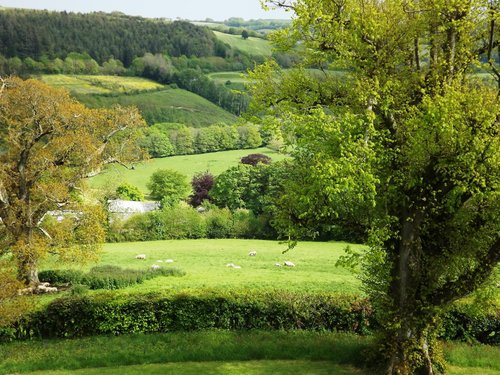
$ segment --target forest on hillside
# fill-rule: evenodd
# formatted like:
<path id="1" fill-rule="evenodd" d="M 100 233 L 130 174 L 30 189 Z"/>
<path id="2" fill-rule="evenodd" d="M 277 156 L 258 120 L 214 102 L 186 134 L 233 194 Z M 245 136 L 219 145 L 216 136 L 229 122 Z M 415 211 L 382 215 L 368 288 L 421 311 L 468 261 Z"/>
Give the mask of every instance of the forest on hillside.
<path id="1" fill-rule="evenodd" d="M 127 16 L 119 13 L 108 14 L 100 12 L 86 14 L 76 13 L 12 9 L 0 10 L 0 54 L 6 57 L 32 58 L 38 60 L 43 57 L 51 59 L 58 58 L 65 58 L 70 52 L 87 53 L 100 64 L 112 57 L 119 60 L 128 67 L 136 56 L 142 56 L 147 52 L 154 53 L 163 53 L 173 56 L 201 57 L 214 56 L 225 57 L 228 50 L 227 46 L 216 38 L 210 30 L 182 21 L 167 22 L 163 20 L 148 19 L 140 17 Z"/>

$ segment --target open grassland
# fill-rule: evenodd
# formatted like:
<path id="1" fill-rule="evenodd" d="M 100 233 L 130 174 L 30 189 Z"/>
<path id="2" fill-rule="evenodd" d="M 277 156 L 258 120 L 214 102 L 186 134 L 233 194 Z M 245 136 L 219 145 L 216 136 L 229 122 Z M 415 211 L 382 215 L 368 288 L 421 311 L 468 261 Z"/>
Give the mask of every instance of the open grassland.
<path id="1" fill-rule="evenodd" d="M 249 81 L 247 77 L 246 73 L 242 72 L 233 71 L 231 72 L 220 72 L 212 73 L 208 74 L 208 77 L 213 80 L 216 84 L 223 85 L 231 89 L 236 90 L 245 91 L 246 89 L 245 84 Z"/>
<path id="2" fill-rule="evenodd" d="M 229 44 L 233 48 L 247 53 L 251 55 L 271 56 L 272 52 L 271 45 L 269 41 L 263 39 L 252 37 L 247 38 L 249 39 L 243 39 L 241 35 L 236 35 L 221 33 L 223 32 L 213 31 L 217 38 L 223 42 Z"/>
<path id="3" fill-rule="evenodd" d="M 147 335 L 104 336 L 69 340 L 18 342 L 0 345 L 0 373 L 45 374 L 195 374 L 335 374 L 340 375 L 373 374 L 373 371 L 364 369 L 367 356 L 362 354 L 373 343 L 373 338 L 327 332 L 291 331 L 264 332 L 260 331 L 240 332 L 214 331 L 200 331 Z M 500 348 L 481 345 L 473 346 L 457 343 L 445 344 L 445 356 L 450 364 L 447 374 L 458 375 L 492 375 L 500 373 Z"/>
<path id="4" fill-rule="evenodd" d="M 169 290 L 204 289 L 243 290 L 282 290 L 302 292 L 335 292 L 353 294 L 360 294 L 360 283 L 349 270 L 335 266 L 336 260 L 343 254 L 347 243 L 337 242 L 300 242 L 297 247 L 284 254 L 286 244 L 273 241 L 230 239 L 202 239 L 198 240 L 175 240 L 106 244 L 99 264 L 115 265 L 127 268 L 146 269 L 155 264 L 165 268 L 175 267 L 187 272 L 183 277 L 158 277 L 124 289 L 125 292 L 157 292 Z M 286 260 L 292 261 L 297 267 L 276 267 L 276 263 L 282 264 Z M 136 254 L 146 254 L 147 260 L 135 260 Z M 52 269 L 59 267 L 49 262 L 43 268 Z M 240 269 L 225 267 L 229 263 L 240 265 Z M 257 251 L 257 256 L 251 257 L 247 255 L 252 250 Z M 174 259 L 172 264 L 156 261 Z M 363 245 L 350 245 L 355 249 Z"/>
<path id="5" fill-rule="evenodd" d="M 55 87 L 62 87 L 75 94 L 97 94 L 126 93 L 140 91 L 149 91 L 163 88 L 164 86 L 155 82 L 144 78 L 100 75 L 60 75 L 42 75 L 40 79 L 44 82 Z"/>
<path id="6" fill-rule="evenodd" d="M 234 150 L 203 154 L 174 156 L 163 158 L 151 159 L 145 162 L 136 165 L 134 169 L 127 169 L 118 165 L 113 165 L 109 166 L 98 175 L 89 179 L 89 187 L 94 190 L 114 190 L 120 184 L 126 182 L 137 187 L 147 195 L 148 191 L 146 185 L 151 175 L 159 169 L 172 169 L 184 174 L 190 179 L 195 173 L 207 171 L 215 175 L 219 174 L 230 167 L 237 165 L 242 157 L 252 153 L 261 153 L 270 156 L 274 162 L 283 159 L 287 156 L 266 148 L 259 148 L 257 149 Z"/>
<path id="7" fill-rule="evenodd" d="M 222 122 L 230 124 L 236 121 L 236 116 L 226 111 L 207 100 L 197 95 L 185 90 L 179 89 L 168 89 L 159 91 L 139 93 L 135 94 L 110 96 L 98 95 L 76 95 L 76 98 L 87 106 L 95 108 L 100 107 L 110 107 L 115 104 L 119 104 L 123 106 L 137 106 L 141 112 L 146 121 L 150 124 L 161 122 L 174 122 L 186 124 L 189 126 L 200 127 Z"/>

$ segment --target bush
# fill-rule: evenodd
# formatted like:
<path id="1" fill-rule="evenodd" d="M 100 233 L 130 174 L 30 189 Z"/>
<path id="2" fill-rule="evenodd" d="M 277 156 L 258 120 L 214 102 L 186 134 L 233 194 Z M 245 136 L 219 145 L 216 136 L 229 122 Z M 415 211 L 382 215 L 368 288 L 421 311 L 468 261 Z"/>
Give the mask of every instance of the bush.
<path id="1" fill-rule="evenodd" d="M 140 191 L 138 187 L 132 185 L 127 183 L 123 183 L 117 187 L 116 192 L 118 198 L 126 200 L 136 201 L 140 201 L 144 200 L 144 194 Z"/>
<path id="2" fill-rule="evenodd" d="M 150 197 L 155 200 L 162 202 L 162 206 L 172 206 L 176 204 L 181 200 L 187 197 L 189 190 L 189 186 L 187 182 L 186 176 L 174 170 L 168 169 L 159 169 L 151 175 L 150 179 L 147 186 L 150 191 Z"/>
<path id="3" fill-rule="evenodd" d="M 246 156 L 245 156 L 240 159 L 241 163 L 250 165 L 255 166 L 259 163 L 266 164 L 270 164 L 272 160 L 269 156 L 263 154 L 257 153 L 253 154 L 250 154 Z"/>
<path id="4" fill-rule="evenodd" d="M 189 198 L 189 204 L 194 207 L 197 207 L 202 204 L 204 200 L 209 200 L 209 192 L 214 184 L 214 177 L 211 173 L 207 172 L 202 172 L 193 176 L 191 183 L 193 194 Z"/>
<path id="5" fill-rule="evenodd" d="M 53 301 L 42 310 L 34 313 L 17 326 L 17 338 L 29 338 L 78 337 L 103 334 L 118 334 L 181 331 L 207 329 L 263 329 L 267 330 L 288 329 L 336 330 L 364 334 L 369 333 L 372 325 L 372 314 L 370 306 L 365 299 L 347 296 L 290 294 L 285 292 L 275 293 L 229 292 L 184 293 L 176 294 L 123 295 L 119 296 L 109 292 L 93 295 L 75 296 L 63 298 Z"/>
<path id="6" fill-rule="evenodd" d="M 184 272 L 174 268 L 151 270 L 123 269 L 117 266 L 107 265 L 93 267 L 86 275 L 82 271 L 68 270 L 55 270 L 41 271 L 39 274 L 39 279 L 44 282 L 59 285 L 64 284 L 73 285 L 73 294 L 79 294 L 86 286 L 90 289 L 108 289 L 110 290 L 122 288 L 139 283 L 158 276 L 183 276 Z"/>
<path id="7" fill-rule="evenodd" d="M 233 216 L 230 210 L 226 208 L 220 209 L 213 205 L 205 214 L 206 226 L 206 238 L 227 238 L 234 237 L 233 232 Z"/>

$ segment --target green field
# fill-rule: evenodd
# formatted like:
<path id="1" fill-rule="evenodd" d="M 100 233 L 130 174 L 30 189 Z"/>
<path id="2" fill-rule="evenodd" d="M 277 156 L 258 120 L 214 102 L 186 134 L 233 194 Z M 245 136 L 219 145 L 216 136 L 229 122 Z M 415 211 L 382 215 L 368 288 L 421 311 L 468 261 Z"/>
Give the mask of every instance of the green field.
<path id="1" fill-rule="evenodd" d="M 92 108 L 103 107 L 109 107 L 115 104 L 119 104 L 125 106 L 137 106 L 141 112 L 146 121 L 150 124 L 161 122 L 173 122 L 182 123 L 194 127 L 200 127 L 222 122 L 230 124 L 234 123 L 237 119 L 237 117 L 205 99 L 188 91 L 180 89 L 169 89 L 165 90 L 127 95 L 108 96 L 98 95 L 75 95 L 79 101 Z"/>
<path id="2" fill-rule="evenodd" d="M 268 155 L 275 161 L 282 160 L 285 156 L 275 151 L 265 148 L 256 149 L 236 150 L 193 155 L 182 155 L 163 158 L 151 159 L 135 166 L 133 170 L 117 165 L 108 166 L 103 172 L 96 176 L 89 179 L 89 185 L 91 189 L 107 190 L 111 189 L 114 190 L 120 184 L 126 182 L 136 186 L 145 193 L 148 193 L 146 185 L 152 173 L 159 169 L 173 169 L 186 175 L 190 179 L 195 173 L 208 171 L 214 175 L 217 175 L 232 166 L 236 165 L 240 162 L 240 158 L 252 153 L 262 153 Z"/>
<path id="3" fill-rule="evenodd" d="M 232 89 L 242 91 L 246 90 L 245 85 L 248 81 L 246 73 L 242 72 L 236 72 L 220 72 L 212 73 L 208 74 L 208 77 L 213 80 L 217 84 L 224 85 Z"/>
<path id="4" fill-rule="evenodd" d="M 237 117 L 205 99 L 188 91 L 180 89 L 171 89 L 167 86 L 161 85 L 153 81 L 137 77 L 78 75 L 42 75 L 40 79 L 51 86 L 65 88 L 71 92 L 75 98 L 84 104 L 92 108 L 107 107 L 117 104 L 125 106 L 137 106 L 145 119 L 150 124 L 161 122 L 176 122 L 195 127 L 200 127 L 222 122 L 230 124 L 236 121 Z"/>
<path id="5" fill-rule="evenodd" d="M 239 35 L 226 34 L 218 31 L 213 31 L 217 38 L 223 42 L 229 44 L 232 48 L 237 49 L 252 55 L 271 56 L 272 50 L 270 42 L 260 38 L 250 37 L 245 40 Z"/>
<path id="6" fill-rule="evenodd" d="M 301 331 L 289 332 L 280 331 L 274 332 L 252 331 L 248 332 L 202 331 L 198 332 L 180 332 L 149 335 L 102 336 L 81 339 L 19 342 L 0 345 L 0 374 L 47 374 L 57 375 L 68 374 L 120 374 L 124 375 L 161 374 L 206 374 L 210 375 L 245 374 L 266 374 L 357 375 L 372 375 L 372 371 L 363 369 L 364 357 L 362 353 L 372 342 L 372 338 L 338 333 Z M 496 347 L 449 343 L 444 346 L 444 354 L 450 364 L 447 373 L 453 375 L 494 375 L 500 372 L 500 349 Z"/>
<path id="7" fill-rule="evenodd" d="M 286 254 L 281 253 L 286 249 L 286 244 L 273 241 L 230 239 L 202 239 L 198 240 L 175 240 L 106 244 L 99 264 L 115 265 L 127 268 L 147 269 L 154 263 L 167 268 L 173 266 L 187 272 L 183 277 L 158 277 L 124 290 L 145 292 L 171 290 L 206 289 L 243 290 L 247 289 L 300 291 L 305 292 L 339 292 L 351 294 L 360 293 L 360 283 L 349 270 L 335 266 L 336 259 L 342 255 L 347 244 L 340 242 L 301 242 Z M 276 263 L 282 263 L 286 260 L 292 261 L 297 267 L 276 267 Z M 138 260 L 134 257 L 139 253 L 146 254 L 147 260 Z M 241 269 L 225 267 L 229 263 L 240 265 Z M 43 269 L 57 268 L 57 265 L 47 263 Z M 156 261 L 173 259 L 174 263 L 170 264 Z M 257 256 L 251 257 L 247 254 L 253 250 L 257 251 Z M 351 245 L 355 250 L 363 245 Z M 93 264 L 85 266 L 88 270 Z"/>
<path id="8" fill-rule="evenodd" d="M 149 91 L 164 88 L 165 86 L 150 80 L 144 78 L 134 77 L 110 76 L 100 75 L 65 75 L 60 74 L 56 75 L 43 75 L 39 78 L 44 82 L 55 87 L 62 87 L 75 94 L 100 94 L 123 93 L 128 93 L 132 91 Z"/>

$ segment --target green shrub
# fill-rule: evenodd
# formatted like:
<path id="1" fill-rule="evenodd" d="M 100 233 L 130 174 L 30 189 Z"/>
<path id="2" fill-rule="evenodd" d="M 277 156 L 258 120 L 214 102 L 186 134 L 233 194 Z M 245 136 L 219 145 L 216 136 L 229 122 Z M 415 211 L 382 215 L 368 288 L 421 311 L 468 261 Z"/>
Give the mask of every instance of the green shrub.
<path id="1" fill-rule="evenodd" d="M 220 209 L 215 206 L 211 206 L 209 210 L 205 213 L 206 227 L 206 238 L 228 238 L 233 237 L 233 216 L 230 210 L 226 208 Z"/>
<path id="2" fill-rule="evenodd" d="M 56 270 L 40 271 L 39 276 L 40 280 L 46 282 L 58 285 L 64 284 L 73 285 L 71 294 L 80 294 L 85 287 L 91 289 L 118 289 L 133 285 L 158 276 L 183 276 L 184 272 L 174 268 L 151 270 L 123 269 L 117 266 L 109 265 L 93 267 L 89 272 L 85 274 L 80 271 L 68 270 Z"/>
<path id="3" fill-rule="evenodd" d="M 183 293 L 176 294 L 118 295 L 110 292 L 93 295 L 73 296 L 59 299 L 52 302 L 41 311 L 35 312 L 18 325 L 17 338 L 28 338 L 77 337 L 104 334 L 116 334 L 199 330 L 213 328 L 238 330 L 247 329 L 284 330 L 300 329 L 345 331 L 363 334 L 370 332 L 372 321 L 371 307 L 365 299 L 354 297 L 330 295 L 310 295 L 283 293 L 248 293 L 227 292 Z"/>
<path id="4" fill-rule="evenodd" d="M 138 187 L 131 185 L 127 183 L 123 183 L 117 187 L 116 192 L 118 198 L 126 200 L 136 201 L 140 201 L 144 200 L 144 194 L 140 191 Z"/>

